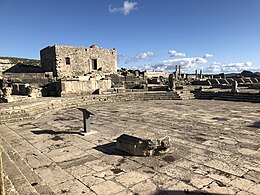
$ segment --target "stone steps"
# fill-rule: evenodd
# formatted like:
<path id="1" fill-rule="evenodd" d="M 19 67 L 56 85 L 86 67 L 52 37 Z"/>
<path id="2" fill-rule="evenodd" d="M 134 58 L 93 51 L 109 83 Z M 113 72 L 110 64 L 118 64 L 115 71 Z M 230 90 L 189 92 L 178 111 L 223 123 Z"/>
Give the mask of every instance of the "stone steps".
<path id="1" fill-rule="evenodd" d="M 161 100 L 173 100 L 200 99 L 211 99 L 220 100 L 239 101 L 256 102 L 260 102 L 260 94 L 238 93 L 237 94 L 218 92 L 219 93 L 211 92 L 207 92 L 203 91 L 191 93 L 188 91 L 176 91 L 174 92 L 141 92 L 129 93 L 117 94 L 95 95 L 91 95 L 72 97 L 50 98 L 38 98 L 34 100 L 19 102 L 10 103 L 6 104 L 0 104 L 0 124 L 14 122 L 22 120 L 31 119 L 37 118 L 50 112 L 64 108 L 79 106 L 85 104 L 85 105 L 97 103 L 102 102 L 109 102 L 132 101 L 138 101 Z"/>
<path id="2" fill-rule="evenodd" d="M 5 139 L 1 137 L 1 143 L 3 150 L 2 156 L 3 158 L 3 166 L 5 178 L 5 188 L 6 194 L 33 195 L 45 194 L 48 195 L 53 195 L 55 194 L 49 186 L 45 184 L 38 174 L 36 174 L 33 170 L 27 163 L 18 153 Z"/>
<path id="3" fill-rule="evenodd" d="M 175 92 L 144 92 L 146 93 L 140 92 L 140 93 L 137 92 L 133 93 L 118 94 L 100 95 L 93 95 L 72 97 L 52 98 L 38 98 L 37 101 L 28 101 L 28 103 L 25 101 L 19 103 L 17 102 L 5 104 L 2 108 L 0 104 L 0 124 L 8 122 L 12 122 L 29 119 L 33 119 L 39 117 L 44 114 L 48 114 L 50 112 L 54 110 L 58 110 L 65 107 L 78 106 L 84 104 L 90 104 L 102 102 L 108 102 L 131 101 L 137 101 L 160 100 L 181 100 L 181 97 Z"/>
<path id="4" fill-rule="evenodd" d="M 179 95 L 180 99 L 185 100 L 191 99 L 195 99 L 195 98 L 194 94 L 189 91 L 178 91 L 177 94 Z"/>
<path id="5" fill-rule="evenodd" d="M 238 97 L 240 96 L 235 96 L 229 95 L 231 96 L 225 95 L 226 96 L 221 96 L 213 98 L 216 100 L 220 100 L 235 101 L 250 102 L 254 101 L 254 99 L 250 96 L 244 96 Z"/>
<path id="6" fill-rule="evenodd" d="M 214 92 L 204 91 L 196 92 L 196 91 L 194 92 L 196 100 L 197 99 L 209 99 L 229 101 L 233 101 L 248 102 L 260 103 L 260 93 L 240 93 L 222 92 Z"/>
<path id="7" fill-rule="evenodd" d="M 15 190 L 18 194 L 39 195 L 36 190 L 32 187 L 25 177 L 21 172 L 17 166 L 15 164 L 9 157 L 3 148 L 2 159 L 3 157 L 3 163 L 4 173 L 6 177 L 8 177 L 12 184 Z M 6 189 L 6 191 L 9 191 L 9 189 Z"/>
<path id="8" fill-rule="evenodd" d="M 19 195 L 11 181 L 8 176 L 4 176 L 4 183 L 5 187 L 4 185 L 5 189 L 5 195 Z"/>
<path id="9" fill-rule="evenodd" d="M 194 95 L 196 99 L 210 99 L 211 100 L 215 98 L 216 96 L 214 92 L 199 91 L 194 91 Z"/>

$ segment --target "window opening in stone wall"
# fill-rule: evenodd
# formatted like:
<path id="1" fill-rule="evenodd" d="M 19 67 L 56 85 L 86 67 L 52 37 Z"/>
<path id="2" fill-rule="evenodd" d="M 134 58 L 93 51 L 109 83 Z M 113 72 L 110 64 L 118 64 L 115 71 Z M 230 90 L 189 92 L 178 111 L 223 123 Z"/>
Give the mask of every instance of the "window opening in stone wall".
<path id="1" fill-rule="evenodd" d="M 71 58 L 67 57 L 64 59 L 66 60 L 66 64 L 69 65 L 70 65 L 70 59 Z"/>
<path id="2" fill-rule="evenodd" d="M 92 59 L 92 70 L 97 70 L 97 59 Z"/>

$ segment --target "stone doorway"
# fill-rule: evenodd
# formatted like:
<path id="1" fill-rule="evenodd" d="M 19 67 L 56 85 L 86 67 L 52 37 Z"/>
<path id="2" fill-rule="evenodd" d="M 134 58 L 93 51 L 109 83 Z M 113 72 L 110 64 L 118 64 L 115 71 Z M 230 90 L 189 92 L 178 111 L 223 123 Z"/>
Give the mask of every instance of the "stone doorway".
<path id="1" fill-rule="evenodd" d="M 98 66 L 97 59 L 93 59 L 91 60 L 92 62 L 92 70 L 97 70 L 98 68 Z"/>

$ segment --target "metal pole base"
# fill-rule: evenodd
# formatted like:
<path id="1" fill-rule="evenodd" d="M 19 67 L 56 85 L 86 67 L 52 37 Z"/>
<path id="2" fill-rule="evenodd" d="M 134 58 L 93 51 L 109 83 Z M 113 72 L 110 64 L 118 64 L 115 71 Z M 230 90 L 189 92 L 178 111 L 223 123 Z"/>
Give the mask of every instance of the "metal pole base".
<path id="1" fill-rule="evenodd" d="M 85 136 L 93 134 L 94 134 L 98 133 L 95 131 L 92 131 L 88 132 L 80 132 L 80 135 Z"/>

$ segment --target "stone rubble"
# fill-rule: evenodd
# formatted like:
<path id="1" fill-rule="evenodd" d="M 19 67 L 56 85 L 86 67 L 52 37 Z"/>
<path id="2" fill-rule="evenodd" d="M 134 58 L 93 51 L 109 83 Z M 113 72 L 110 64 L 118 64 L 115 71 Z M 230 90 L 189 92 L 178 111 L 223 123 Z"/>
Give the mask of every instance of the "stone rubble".
<path id="1" fill-rule="evenodd" d="M 128 153 L 135 156 L 150 156 L 161 153 L 164 153 L 168 151 L 171 145 L 170 142 L 170 138 L 168 137 L 166 137 L 162 139 L 144 139 L 125 134 L 122 134 L 122 135 L 118 137 L 116 143 L 116 147 L 117 149 Z"/>

